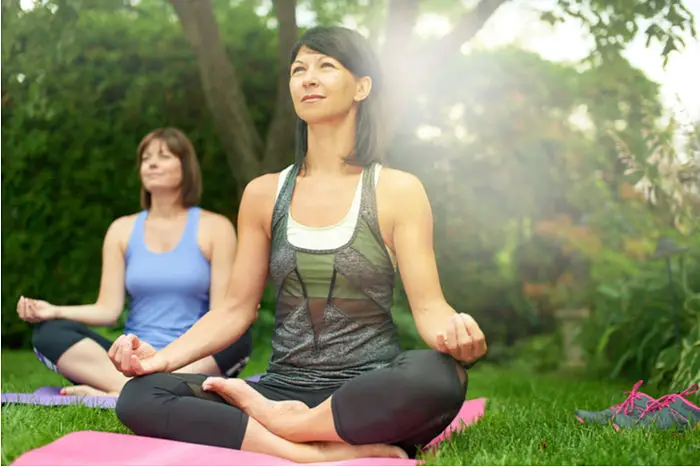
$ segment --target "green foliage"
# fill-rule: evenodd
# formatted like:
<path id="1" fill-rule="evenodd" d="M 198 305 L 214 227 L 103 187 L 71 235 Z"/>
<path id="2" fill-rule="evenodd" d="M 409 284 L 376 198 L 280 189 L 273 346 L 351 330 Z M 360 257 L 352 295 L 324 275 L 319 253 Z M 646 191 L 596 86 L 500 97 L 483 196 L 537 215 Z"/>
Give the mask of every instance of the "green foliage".
<path id="1" fill-rule="evenodd" d="M 591 68 L 582 74 L 564 65 L 549 63 L 532 54 L 509 48 L 488 52 L 477 52 L 449 64 L 433 82 L 421 104 L 409 114 L 415 126 L 427 125 L 440 130 L 440 136 L 426 142 L 408 137 L 392 153 L 391 164 L 418 174 L 428 189 L 435 217 L 435 242 L 443 287 L 449 300 L 458 310 L 475 315 L 492 342 L 512 342 L 532 332 L 548 332 L 554 329 L 553 311 L 558 307 L 587 305 L 590 287 L 588 259 L 571 246 L 572 237 L 583 252 L 597 249 L 597 237 L 580 222 L 586 217 L 595 216 L 600 207 L 599 191 L 610 192 L 617 184 L 616 145 L 605 133 L 620 119 L 628 122 L 627 140 L 636 142 L 652 126 L 627 110 L 641 105 L 658 112 L 657 87 L 627 64 L 619 64 L 618 84 L 610 84 L 611 71 L 605 67 Z M 589 110 L 587 115 L 595 131 L 569 123 L 569 116 L 583 107 Z M 547 299 L 532 297 L 528 290 L 547 284 Z M 611 175 L 600 183 L 600 173 Z"/>
<path id="2" fill-rule="evenodd" d="M 593 299 L 594 318 L 588 324 L 586 341 L 592 357 L 591 366 L 613 377 L 619 376 L 649 378 L 658 386 L 680 390 L 699 380 L 698 363 L 700 356 L 700 345 L 698 321 L 700 314 L 700 215 L 697 191 L 681 176 L 694 168 L 681 162 L 684 155 L 696 155 L 698 146 L 697 127 L 681 133 L 673 125 L 642 134 L 643 141 L 634 145 L 627 143 L 634 134 L 621 132 L 612 134 L 622 157 L 618 173 L 626 172 L 644 187 L 643 191 L 633 189 L 631 184 L 623 179 L 612 192 L 610 184 L 595 191 L 600 207 L 589 219 L 600 237 L 600 249 L 587 252 L 592 265 L 591 275 L 597 286 Z M 688 249 L 681 255 L 669 258 L 673 271 L 670 279 L 664 258 L 656 259 L 652 256 L 657 241 L 663 235 Z M 674 141 L 679 137 L 688 143 L 679 152 Z M 679 337 L 675 335 L 675 313 L 679 324 Z M 641 118 L 647 122 L 652 118 L 642 114 Z"/>
<path id="3" fill-rule="evenodd" d="M 510 362 L 512 366 L 540 373 L 556 371 L 561 369 L 562 358 L 561 356 L 562 348 L 561 339 L 558 333 L 550 333 L 536 335 L 519 340 L 510 350 Z"/>
<path id="4" fill-rule="evenodd" d="M 2 250 L 4 275 L 2 283 L 2 334 L 4 346 L 26 345 L 28 326 L 16 318 L 15 305 L 20 295 L 42 298 L 58 304 L 92 303 L 99 288 L 102 239 L 112 219 L 139 211 L 135 149 L 142 136 L 156 127 L 177 126 L 191 137 L 199 156 L 204 180 L 202 207 L 231 216 L 236 208 L 231 201 L 235 192 L 216 133 L 201 91 L 195 59 L 168 7 L 160 2 L 146 2 L 138 11 L 90 8 L 52 14 L 49 5 L 25 12 L 5 8 L 3 16 L 2 197 Z M 274 67 L 274 33 L 258 25 L 249 11 L 232 9 L 225 31 L 236 31 L 229 39 L 232 60 L 247 70 L 243 88 L 257 106 L 256 123 L 266 127 L 272 107 L 267 90 L 274 88 L 274 77 L 265 71 Z"/>
<path id="5" fill-rule="evenodd" d="M 558 9 L 544 12 L 542 18 L 553 24 L 562 21 L 565 17 L 576 18 L 588 27 L 595 41 L 593 56 L 603 60 L 616 62 L 625 45 L 629 43 L 640 33 L 645 36 L 647 47 L 653 41 L 663 45 L 664 64 L 668 59 L 668 55 L 685 47 L 685 41 L 689 36 L 696 37 L 695 18 L 681 0 L 659 0 L 655 1 L 641 0 L 558 0 Z"/>
<path id="6" fill-rule="evenodd" d="M 595 312 L 591 320 L 586 324 L 584 341 L 591 356 L 591 367 L 612 377 L 651 379 L 653 383 L 661 387 L 670 387 L 676 390 L 685 388 L 700 378 L 698 363 L 700 356 L 700 306 L 691 298 L 698 295 L 692 290 L 700 290 L 700 268 L 698 243 L 688 254 L 682 271 L 677 267 L 673 268 L 672 282 L 676 298 L 674 302 L 664 261 L 642 264 L 635 274 L 625 279 L 621 273 L 618 281 L 600 286 L 594 300 Z M 682 342 L 676 341 L 674 313 L 678 313 L 680 335 Z M 608 269 L 615 266 L 607 264 Z"/>

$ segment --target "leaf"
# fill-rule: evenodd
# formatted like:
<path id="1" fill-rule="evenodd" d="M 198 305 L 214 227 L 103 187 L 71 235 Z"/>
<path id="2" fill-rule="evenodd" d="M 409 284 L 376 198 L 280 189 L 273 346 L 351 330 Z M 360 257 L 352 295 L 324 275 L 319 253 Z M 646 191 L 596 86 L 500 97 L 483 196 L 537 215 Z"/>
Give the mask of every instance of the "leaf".
<path id="1" fill-rule="evenodd" d="M 612 287 L 607 284 L 601 284 L 597 286 L 597 291 L 607 297 L 615 299 L 620 299 L 622 295 L 619 290 Z"/>
<path id="2" fill-rule="evenodd" d="M 625 364 L 630 360 L 634 358 L 635 349 L 628 349 L 620 358 L 611 373 L 611 378 L 617 378 L 622 370 Z"/>
<path id="3" fill-rule="evenodd" d="M 640 170 L 635 170 L 633 171 L 628 173 L 623 176 L 623 181 L 632 185 L 636 185 L 643 179 L 645 175 L 644 171 Z"/>
<path id="4" fill-rule="evenodd" d="M 614 325 L 606 328 L 606 329 L 599 342 L 595 353 L 599 356 L 602 356 L 608 344 L 609 340 L 614 333 L 621 328 L 621 325 Z"/>
<path id="5" fill-rule="evenodd" d="M 694 383 L 700 382 L 700 340 L 693 340 L 693 338 L 688 338 L 683 340 L 683 350 L 680 356 L 678 367 L 672 381 L 672 389 L 680 391 Z"/>
<path id="6" fill-rule="evenodd" d="M 677 345 L 673 345 L 663 350 L 659 355 L 656 361 L 655 368 L 658 370 L 664 370 L 668 371 L 673 369 L 677 366 L 680 359 L 681 353 L 681 348 Z"/>

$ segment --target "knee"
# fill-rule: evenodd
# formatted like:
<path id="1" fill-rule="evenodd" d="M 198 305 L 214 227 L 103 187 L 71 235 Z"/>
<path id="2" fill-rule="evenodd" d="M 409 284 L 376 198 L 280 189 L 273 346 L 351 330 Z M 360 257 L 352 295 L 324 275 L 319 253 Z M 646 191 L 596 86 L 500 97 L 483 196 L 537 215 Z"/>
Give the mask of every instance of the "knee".
<path id="1" fill-rule="evenodd" d="M 152 374 L 133 378 L 126 383 L 122 389 L 117 400 L 115 410 L 117 418 L 127 427 L 138 434 L 143 431 L 141 425 L 150 418 L 148 413 L 149 409 L 149 405 L 153 404 L 153 400 L 157 395 L 159 374 Z"/>
<path id="2" fill-rule="evenodd" d="M 443 411 L 457 413 L 465 401 L 468 378 L 467 373 L 456 360 L 449 356 L 434 350 L 425 350 L 423 351 L 414 351 L 407 353 L 406 364 L 406 375 L 411 382 L 410 384 L 419 387 L 415 388 L 416 393 L 423 394 L 431 399 Z"/>
<path id="3" fill-rule="evenodd" d="M 59 358 L 69 347 L 79 339 L 79 331 L 77 328 L 78 324 L 70 321 L 57 319 L 43 322 L 35 325 L 32 332 L 31 343 L 37 357 L 45 366 L 54 371 L 58 371 L 56 366 Z"/>
<path id="4" fill-rule="evenodd" d="M 70 326 L 70 322 L 66 320 L 57 319 L 41 322 L 34 326 L 32 332 L 31 344 L 37 351 L 41 351 L 51 347 Z"/>
<path id="5" fill-rule="evenodd" d="M 170 409 L 179 397 L 194 395 L 191 385 L 184 379 L 171 373 L 156 373 L 133 378 L 126 383 L 120 392 L 115 409 L 116 416 L 124 425 L 138 435 L 160 437 L 167 437 L 169 432 Z M 205 378 L 197 376 L 199 381 Z"/>

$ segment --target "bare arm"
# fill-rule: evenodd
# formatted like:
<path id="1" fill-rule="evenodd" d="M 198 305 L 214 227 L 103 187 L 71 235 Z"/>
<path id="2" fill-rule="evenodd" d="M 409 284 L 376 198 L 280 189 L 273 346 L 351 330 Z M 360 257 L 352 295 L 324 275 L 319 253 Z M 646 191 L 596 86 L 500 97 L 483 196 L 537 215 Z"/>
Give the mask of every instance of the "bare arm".
<path id="1" fill-rule="evenodd" d="M 426 192 L 417 177 L 395 171 L 392 178 L 392 199 L 401 201 L 401 206 L 392 209 L 394 219 L 393 240 L 401 276 L 418 331 L 422 338 L 430 347 L 449 354 L 461 361 L 472 361 L 482 356 L 487 351 L 483 333 L 471 316 L 457 313 L 447 302 L 442 292 L 433 246 L 433 221 L 431 208 Z"/>
<path id="2" fill-rule="evenodd" d="M 241 201 L 238 226 L 239 242 L 225 296 L 216 308 L 211 309 L 184 334 L 159 352 L 159 359 L 164 362 L 165 371 L 174 371 L 202 358 L 218 352 L 237 340 L 247 330 L 257 317 L 257 308 L 267 279 L 270 245 L 269 226 L 271 219 L 275 188 L 274 176 L 267 175 L 252 181 L 246 188 Z"/>
<path id="3" fill-rule="evenodd" d="M 130 220 L 125 217 L 116 220 L 111 224 L 105 236 L 102 254 L 102 268 L 100 289 L 97 301 L 93 304 L 76 306 L 54 306 L 55 317 L 83 323 L 92 326 L 107 326 L 115 323 L 123 310 L 125 294 L 124 288 L 125 266 L 124 253 L 121 239 L 126 237 L 131 226 Z"/>
<path id="4" fill-rule="evenodd" d="M 431 209 L 427 196 L 420 181 L 412 175 L 393 172 L 392 177 L 392 199 L 401 200 L 401 206 L 392 210 L 395 220 L 393 234 L 393 242 L 401 276 L 418 331 L 425 342 L 432 348 L 437 348 L 437 334 L 444 328 L 446 322 L 457 313 L 446 301 L 442 291 L 433 248 L 433 221 Z"/>
<path id="5" fill-rule="evenodd" d="M 228 219 L 220 215 L 213 215 L 209 220 L 212 230 L 211 271 L 210 294 L 210 308 L 215 309 L 219 308 L 224 302 L 229 284 L 237 246 L 237 239 L 234 227 Z"/>

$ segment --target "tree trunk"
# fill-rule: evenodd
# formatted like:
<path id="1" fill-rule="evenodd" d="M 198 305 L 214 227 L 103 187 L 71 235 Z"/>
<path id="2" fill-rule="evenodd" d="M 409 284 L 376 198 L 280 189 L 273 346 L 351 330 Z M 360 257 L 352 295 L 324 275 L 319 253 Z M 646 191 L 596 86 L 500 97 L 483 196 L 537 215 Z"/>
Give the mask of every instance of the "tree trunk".
<path id="1" fill-rule="evenodd" d="M 390 0 L 388 5 L 385 32 L 385 41 L 380 53 L 385 81 L 386 126 L 385 131 L 390 145 L 396 129 L 403 116 L 402 111 L 412 95 L 414 70 L 420 67 L 418 58 L 415 54 L 414 39 L 412 30 L 419 13 L 419 0 Z"/>
<path id="2" fill-rule="evenodd" d="M 260 174 L 260 160 L 262 153 L 262 141 L 254 125 L 237 75 L 222 43 L 210 0 L 171 0 L 182 26 L 186 38 L 196 53 L 202 86 L 207 104 L 211 112 L 223 146 L 232 175 L 236 182 L 239 198 L 247 182 Z"/>
<path id="3" fill-rule="evenodd" d="M 282 169 L 293 160 L 294 148 L 295 126 L 296 121 L 295 114 L 289 91 L 289 55 L 297 39 L 296 6 L 296 0 L 273 0 L 274 7 L 278 21 L 277 68 L 276 100 L 274 115 L 267 133 L 265 150 L 261 169 L 265 171 L 276 171 Z"/>

